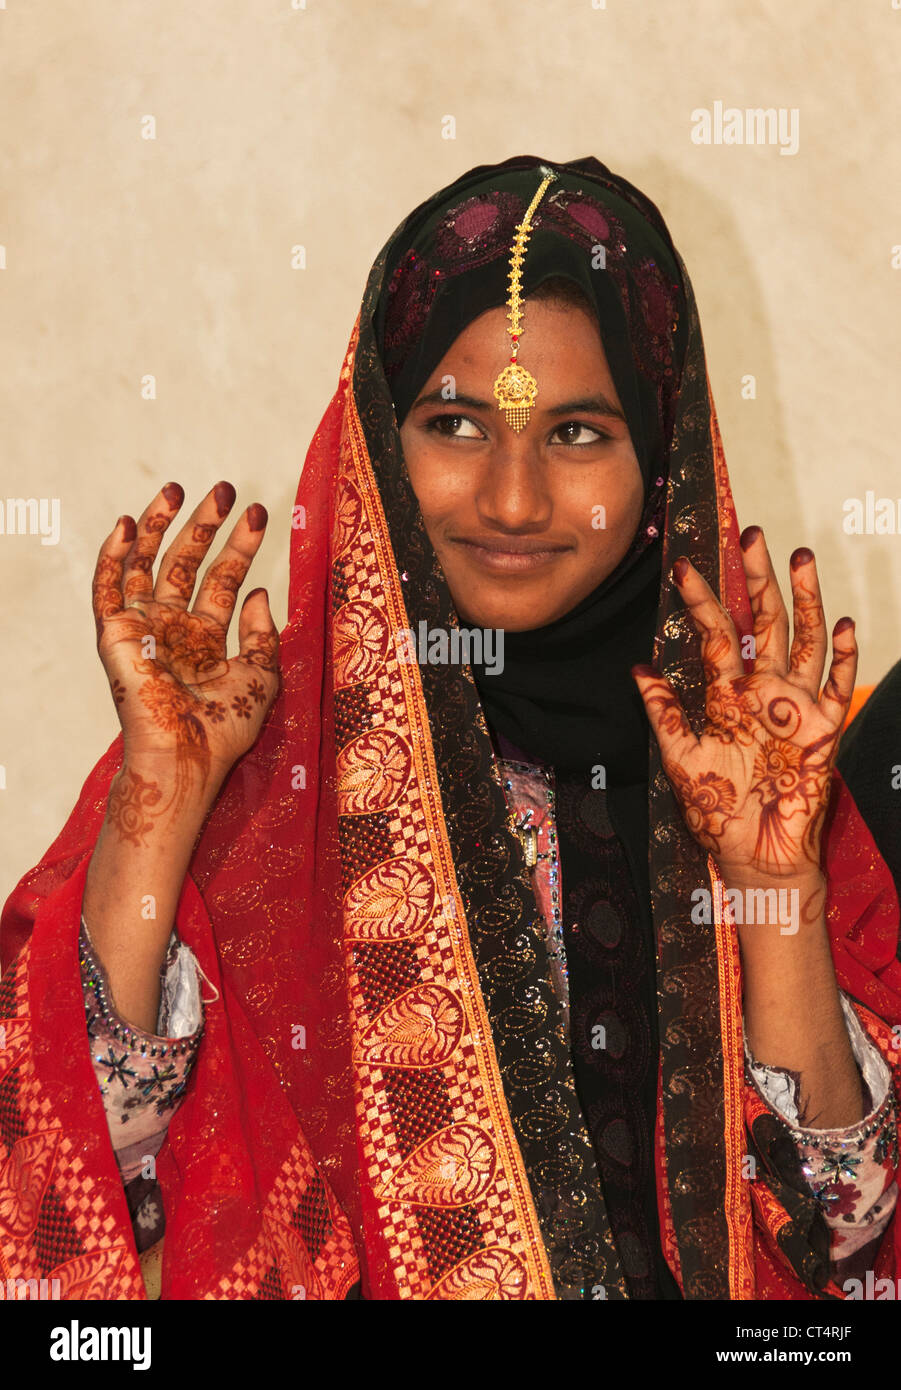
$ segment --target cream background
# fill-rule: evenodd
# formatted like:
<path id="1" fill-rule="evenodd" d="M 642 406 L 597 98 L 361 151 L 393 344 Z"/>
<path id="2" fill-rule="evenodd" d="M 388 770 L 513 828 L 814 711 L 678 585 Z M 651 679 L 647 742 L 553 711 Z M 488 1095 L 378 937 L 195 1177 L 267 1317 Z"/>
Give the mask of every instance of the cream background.
<path id="1" fill-rule="evenodd" d="M 762 523 L 787 593 L 787 555 L 800 543 L 816 549 L 830 625 L 847 611 L 858 619 L 862 682 L 876 682 L 901 654 L 901 537 L 846 537 L 841 524 L 846 496 L 901 495 L 897 455 L 900 272 L 891 268 L 891 247 L 901 241 L 899 103 L 900 12 L 887 0 L 838 5 L 819 0 L 611 0 L 600 10 L 589 0 L 306 0 L 305 10 L 284 1 L 7 0 L 0 12 L 0 108 L 2 140 L 0 389 L 3 395 L 1 496 L 59 497 L 63 533 L 55 548 L 32 536 L 0 536 L 5 668 L 0 695 L 0 757 L 7 783 L 0 795 L 0 902 L 57 834 L 89 770 L 118 728 L 94 642 L 89 583 L 99 543 L 123 511 L 137 516 L 162 482 L 181 480 L 189 509 L 220 476 L 236 483 L 239 507 L 259 498 L 271 512 L 268 536 L 250 578 L 268 586 L 277 624 L 285 620 L 290 509 L 307 444 L 332 393 L 371 261 L 412 206 L 472 166 L 527 152 L 559 161 L 593 154 L 647 192 L 661 208 L 693 279 L 741 525 Z M 800 108 L 800 152 L 789 158 L 773 147 L 697 147 L 690 139 L 692 109 L 725 105 Z M 757 375 L 758 400 L 741 400 L 742 374 Z M 306 270 L 291 269 L 291 246 L 306 246 Z M 157 400 L 142 399 L 141 377 L 156 376 Z M 441 138 L 444 116 L 456 117 L 456 139 Z M 156 139 L 141 138 L 145 116 L 155 117 Z"/>

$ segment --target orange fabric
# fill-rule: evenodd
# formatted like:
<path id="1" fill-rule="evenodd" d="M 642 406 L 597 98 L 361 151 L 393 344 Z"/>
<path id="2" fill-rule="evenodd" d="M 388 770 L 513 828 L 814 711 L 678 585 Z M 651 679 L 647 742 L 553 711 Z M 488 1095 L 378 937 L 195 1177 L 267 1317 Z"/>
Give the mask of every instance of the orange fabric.
<path id="1" fill-rule="evenodd" d="M 873 684 L 866 686 L 857 686 L 853 693 L 848 713 L 845 720 L 843 728 L 846 729 L 872 693 L 874 688 Z"/>

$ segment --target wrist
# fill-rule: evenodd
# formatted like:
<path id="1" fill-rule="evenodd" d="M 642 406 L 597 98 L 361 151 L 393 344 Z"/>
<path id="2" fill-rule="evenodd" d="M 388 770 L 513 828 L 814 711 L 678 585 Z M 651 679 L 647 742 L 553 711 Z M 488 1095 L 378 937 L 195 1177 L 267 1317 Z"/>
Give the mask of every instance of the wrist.
<path id="1" fill-rule="evenodd" d="M 113 780 L 113 787 L 128 781 L 155 809 L 156 815 L 164 820 L 190 821 L 203 819 L 215 801 L 230 768 L 212 761 L 205 765 L 197 762 L 190 762 L 179 767 L 175 753 L 125 747 L 121 765 Z"/>
<path id="2" fill-rule="evenodd" d="M 810 893 L 826 886 L 826 877 L 819 863 L 809 863 L 790 867 L 780 872 L 768 872 L 747 864 L 731 864 L 718 860 L 713 858 L 720 877 L 727 888 L 797 888 Z"/>

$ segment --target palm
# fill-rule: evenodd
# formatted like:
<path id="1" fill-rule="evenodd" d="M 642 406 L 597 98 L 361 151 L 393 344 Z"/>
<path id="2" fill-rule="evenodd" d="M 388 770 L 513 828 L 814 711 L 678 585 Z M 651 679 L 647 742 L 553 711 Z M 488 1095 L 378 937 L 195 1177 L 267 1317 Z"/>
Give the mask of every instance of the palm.
<path id="1" fill-rule="evenodd" d="M 639 680 L 648 715 L 659 741 L 664 767 L 693 836 L 725 866 L 772 876 L 793 875 L 819 861 L 819 840 L 839 735 L 853 689 L 856 657 L 852 625 L 835 627 L 833 659 L 826 685 L 819 691 L 826 649 L 825 627 L 813 556 L 797 551 L 793 573 L 794 640 L 788 652 L 788 620 L 761 535 L 750 539 L 745 557 L 757 655 L 752 673 L 744 673 L 739 641 L 731 620 L 701 577 L 689 566 L 679 584 L 700 630 L 706 682 L 706 724 L 696 737 L 668 680 L 646 668 Z"/>
<path id="2" fill-rule="evenodd" d="M 278 640 L 263 589 L 248 595 L 240 612 L 238 656 L 227 658 L 227 632 L 239 589 L 262 538 L 266 511 L 256 503 L 240 518 L 219 557 L 208 568 L 189 611 L 197 571 L 235 494 L 229 484 L 219 484 L 200 504 L 163 557 L 155 586 L 151 576 L 161 537 L 181 504 L 182 490 L 172 484 L 151 503 L 137 524 L 119 525 L 101 549 L 94 580 L 94 608 L 98 631 L 98 646 L 112 689 L 128 753 L 173 758 L 181 795 L 195 770 L 204 783 L 212 767 L 227 768 L 255 741 L 278 686 Z"/>
<path id="3" fill-rule="evenodd" d="M 245 656 L 227 659 L 227 628 L 215 620 L 164 603 L 150 602 L 110 618 L 110 647 L 106 663 L 117 704 L 131 685 L 136 685 L 137 704 L 129 729 L 131 747 L 149 748 L 158 743 L 160 733 L 206 745 L 212 761 L 230 764 L 255 741 L 278 681 L 273 671 Z"/>

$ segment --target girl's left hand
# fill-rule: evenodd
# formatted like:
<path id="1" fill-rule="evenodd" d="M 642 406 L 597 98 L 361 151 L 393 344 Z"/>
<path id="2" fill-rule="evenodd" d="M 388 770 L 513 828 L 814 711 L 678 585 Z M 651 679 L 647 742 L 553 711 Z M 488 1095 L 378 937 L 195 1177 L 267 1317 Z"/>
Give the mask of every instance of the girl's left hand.
<path id="1" fill-rule="evenodd" d="M 858 656 L 852 619 L 843 617 L 832 631 L 832 658 L 826 683 L 820 691 L 827 647 L 826 628 L 813 552 L 803 547 L 791 555 L 794 632 L 790 650 L 788 617 L 761 529 L 753 525 L 742 533 L 741 544 L 752 614 L 755 657 L 752 673 L 745 675 L 740 642 L 731 618 L 697 570 L 683 557 L 673 564 L 673 579 L 702 636 L 707 722 L 699 737 L 693 732 L 673 686 L 650 665 L 632 668 L 661 751 L 663 766 L 679 800 L 687 825 L 700 845 L 712 853 L 724 879 L 801 877 L 819 871 L 821 832 L 837 746 L 854 688 Z"/>

